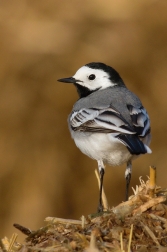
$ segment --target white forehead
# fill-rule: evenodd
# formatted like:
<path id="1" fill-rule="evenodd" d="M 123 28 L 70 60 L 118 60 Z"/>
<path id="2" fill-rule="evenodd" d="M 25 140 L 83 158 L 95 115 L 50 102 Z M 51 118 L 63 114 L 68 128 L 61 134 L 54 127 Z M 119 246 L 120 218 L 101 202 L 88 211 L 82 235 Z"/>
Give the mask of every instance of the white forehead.
<path id="1" fill-rule="evenodd" d="M 87 66 L 84 66 L 82 67 L 77 71 L 73 77 L 77 79 L 87 77 L 92 74 L 94 74 L 98 77 L 109 77 L 108 73 L 104 72 L 103 70 L 97 69 L 93 69 Z"/>

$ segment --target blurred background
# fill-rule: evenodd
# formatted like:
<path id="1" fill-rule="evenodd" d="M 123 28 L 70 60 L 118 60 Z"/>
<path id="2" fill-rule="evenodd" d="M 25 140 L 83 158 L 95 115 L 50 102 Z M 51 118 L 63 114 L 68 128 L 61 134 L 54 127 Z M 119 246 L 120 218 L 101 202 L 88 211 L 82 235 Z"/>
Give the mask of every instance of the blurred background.
<path id="1" fill-rule="evenodd" d="M 77 92 L 73 86 L 57 82 L 57 79 L 71 76 L 84 64 L 94 61 L 103 62 L 112 66 L 119 72 L 128 87 L 140 97 L 150 116 L 152 127 L 152 139 L 151 148 L 154 154 L 142 156 L 133 163 L 133 170 L 131 186 L 135 187 L 139 182 L 139 176 L 146 180 L 149 173 L 149 165 L 155 165 L 157 169 L 157 184 L 166 187 L 167 139 L 167 115 L 166 111 L 167 101 L 167 1 L 143 0 L 138 1 L 128 0 L 87 0 L 83 1 L 73 0 L 69 1 L 47 0 L 7 0 L 0 2 L 0 84 L 1 88 L 0 97 L 0 232 L 0 238 L 6 236 L 11 237 L 12 233 L 16 231 L 12 225 L 18 223 L 33 230 L 37 229 L 44 225 L 43 218 L 50 216 L 79 219 L 81 215 L 87 215 L 96 211 L 99 193 L 94 171 L 97 166 L 96 162 L 90 159 L 79 151 L 70 136 L 67 124 L 67 117 L 71 110 L 74 103 L 78 98 Z M 104 182 L 106 194 L 111 208 L 124 200 L 125 193 L 124 166 L 118 167 L 107 167 Z M 19 240 L 25 237 L 20 235 Z"/>

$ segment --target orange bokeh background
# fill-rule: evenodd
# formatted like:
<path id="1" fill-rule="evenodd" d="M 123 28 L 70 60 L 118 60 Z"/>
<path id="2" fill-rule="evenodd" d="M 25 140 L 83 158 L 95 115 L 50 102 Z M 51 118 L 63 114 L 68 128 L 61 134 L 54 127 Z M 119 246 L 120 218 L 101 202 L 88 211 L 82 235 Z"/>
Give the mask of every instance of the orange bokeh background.
<path id="1" fill-rule="evenodd" d="M 1 123 L 0 130 L 0 195 L 1 199 L 0 212 L 0 237 L 11 236 L 16 230 L 12 227 L 13 223 L 19 223 L 33 230 L 42 227 L 44 218 L 48 216 L 79 219 L 81 215 L 86 215 L 96 211 L 98 196 L 98 189 L 94 171 L 97 166 L 96 162 L 83 155 L 77 148 L 70 136 L 67 124 L 67 117 L 71 110 L 74 102 L 78 99 L 77 92 L 73 86 L 57 82 L 57 79 L 72 76 L 82 65 L 94 61 L 103 62 L 112 66 L 118 71 L 128 87 L 140 97 L 150 116 L 152 128 L 152 139 L 151 148 L 154 154 L 143 156 L 134 162 L 131 186 L 136 187 L 140 175 L 146 180 L 149 173 L 149 164 L 157 166 L 157 183 L 163 187 L 167 186 L 166 182 L 167 144 L 167 138 L 166 134 L 167 124 L 167 17 L 166 13 L 167 1 L 145 0 L 136 1 L 128 0 L 102 0 L 83 1 L 73 0 L 69 1 L 47 0 L 25 0 L 19 1 L 7 0 L 0 3 L 0 83 L 1 87 L 0 104 Z M 104 181 L 104 185 L 108 200 L 111 207 L 124 200 L 125 188 L 124 174 L 125 166 L 112 168 L 107 167 Z"/>

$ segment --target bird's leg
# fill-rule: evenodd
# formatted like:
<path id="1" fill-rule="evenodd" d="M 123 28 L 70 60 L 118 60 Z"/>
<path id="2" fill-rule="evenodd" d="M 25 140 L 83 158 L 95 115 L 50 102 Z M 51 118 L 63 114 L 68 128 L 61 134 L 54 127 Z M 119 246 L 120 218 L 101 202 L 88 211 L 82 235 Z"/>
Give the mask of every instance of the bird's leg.
<path id="1" fill-rule="evenodd" d="M 131 179 L 132 168 L 132 164 L 130 160 L 129 162 L 128 160 L 127 165 L 125 172 L 126 186 L 126 190 L 125 199 L 127 202 L 128 199 L 129 187 Z"/>
<path id="2" fill-rule="evenodd" d="M 98 212 L 103 212 L 102 196 L 103 181 L 104 174 L 105 172 L 105 168 L 102 160 L 99 160 L 98 163 L 98 168 L 100 176 L 100 190 L 99 199 Z"/>

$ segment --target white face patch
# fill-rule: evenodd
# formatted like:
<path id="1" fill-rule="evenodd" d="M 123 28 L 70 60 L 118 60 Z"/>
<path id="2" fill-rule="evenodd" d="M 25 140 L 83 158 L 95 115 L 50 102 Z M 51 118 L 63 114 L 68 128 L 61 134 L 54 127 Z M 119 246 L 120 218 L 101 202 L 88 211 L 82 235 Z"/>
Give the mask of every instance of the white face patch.
<path id="1" fill-rule="evenodd" d="M 79 80 L 78 83 L 80 85 L 86 87 L 90 90 L 100 89 L 104 89 L 108 87 L 118 85 L 114 83 L 109 79 L 109 74 L 103 71 L 104 70 L 97 69 L 93 69 L 86 66 L 83 66 L 77 71 L 73 77 L 77 80 Z M 89 78 L 90 75 L 95 75 L 95 79 L 91 80 Z"/>

